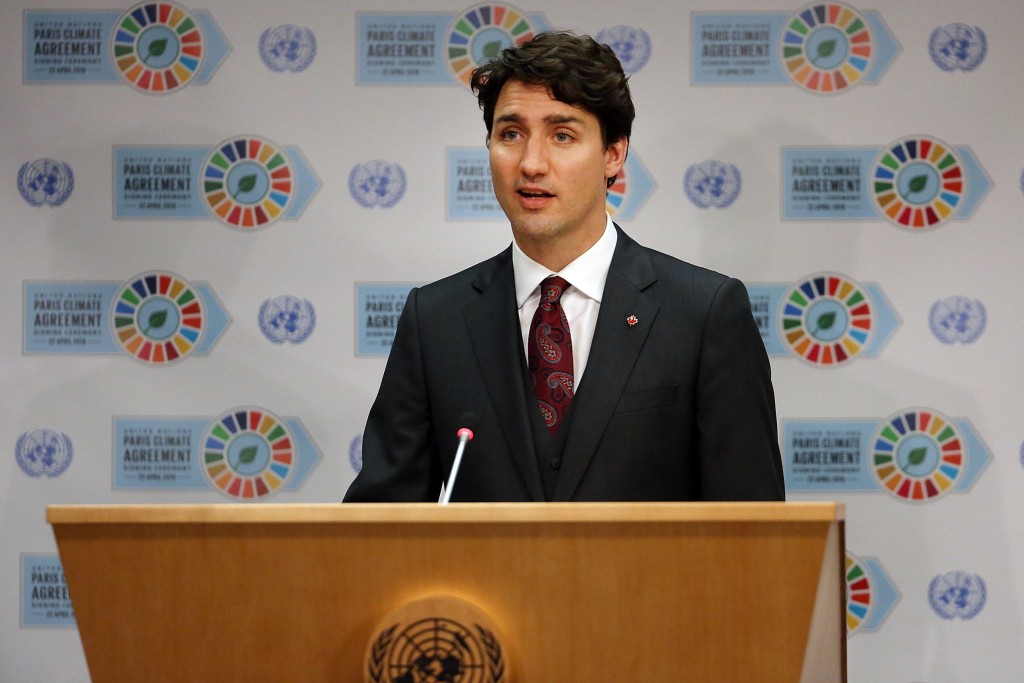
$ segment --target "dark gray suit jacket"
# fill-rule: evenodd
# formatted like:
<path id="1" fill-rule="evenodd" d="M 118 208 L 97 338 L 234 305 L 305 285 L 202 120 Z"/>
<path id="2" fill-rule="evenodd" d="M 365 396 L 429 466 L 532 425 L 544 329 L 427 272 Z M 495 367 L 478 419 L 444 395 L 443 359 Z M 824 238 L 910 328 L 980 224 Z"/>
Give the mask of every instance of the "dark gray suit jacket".
<path id="1" fill-rule="evenodd" d="M 576 390 L 551 501 L 686 500 L 783 500 L 784 488 L 769 362 L 741 282 L 641 246 L 620 230 L 603 297 L 585 375 Z M 553 465 L 538 458 L 531 429 L 536 404 L 524 377 L 524 352 L 516 305 L 511 249 L 462 272 L 409 292 L 379 392 L 370 412 L 362 441 L 363 465 L 344 501 L 434 501 L 453 463 L 460 417 L 468 411 L 479 415 L 479 425 L 463 459 L 452 495 L 452 501 L 545 501 L 541 469 Z"/>

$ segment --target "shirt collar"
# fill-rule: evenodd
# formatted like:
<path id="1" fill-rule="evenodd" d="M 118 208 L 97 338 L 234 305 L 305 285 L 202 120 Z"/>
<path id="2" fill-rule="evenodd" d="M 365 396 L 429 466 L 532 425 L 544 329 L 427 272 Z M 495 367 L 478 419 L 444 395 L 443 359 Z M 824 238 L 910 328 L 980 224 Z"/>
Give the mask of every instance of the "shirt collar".
<path id="1" fill-rule="evenodd" d="M 538 289 L 543 279 L 553 274 L 561 275 L 576 289 L 585 296 L 600 303 L 617 240 L 617 233 L 610 217 L 606 213 L 606 226 L 603 235 L 593 246 L 574 260 L 557 274 L 528 257 L 513 240 L 512 252 L 517 304 L 518 308 L 522 308 L 531 295 Z"/>

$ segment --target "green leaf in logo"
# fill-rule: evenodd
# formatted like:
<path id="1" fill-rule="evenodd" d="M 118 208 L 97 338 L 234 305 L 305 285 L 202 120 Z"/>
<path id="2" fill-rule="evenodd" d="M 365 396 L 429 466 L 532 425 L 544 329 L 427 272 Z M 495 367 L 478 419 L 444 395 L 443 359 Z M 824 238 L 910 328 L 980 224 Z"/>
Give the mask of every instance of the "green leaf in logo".
<path id="1" fill-rule="evenodd" d="M 913 177 L 910 181 L 908 186 L 911 193 L 918 193 L 922 191 L 927 187 L 928 181 L 928 176 L 924 174 Z"/>
<path id="2" fill-rule="evenodd" d="M 827 58 L 834 54 L 837 44 L 837 40 L 826 40 L 819 44 L 817 49 L 818 57 L 823 58 Z"/>
<path id="3" fill-rule="evenodd" d="M 908 455 L 906 463 L 910 466 L 914 466 L 922 464 L 925 460 L 929 449 L 925 447 L 914 448 Z"/>
<path id="4" fill-rule="evenodd" d="M 255 446 L 250 446 L 243 449 L 239 452 L 238 463 L 243 465 L 252 463 L 256 459 L 258 452 L 258 447 L 254 445 Z"/>
<path id="5" fill-rule="evenodd" d="M 166 323 L 168 316 L 168 312 L 165 310 L 159 310 L 152 313 L 147 320 L 147 329 L 160 328 Z"/>
<path id="6" fill-rule="evenodd" d="M 250 174 L 240 178 L 236 189 L 231 198 L 236 198 L 241 194 L 251 192 L 256 186 L 258 178 L 258 174 Z"/>
<path id="7" fill-rule="evenodd" d="M 482 53 L 485 58 L 489 60 L 497 57 L 501 50 L 502 46 L 501 41 L 491 41 L 484 46 Z"/>
<path id="8" fill-rule="evenodd" d="M 153 40 L 148 47 L 148 53 L 146 59 L 162 56 L 166 51 L 168 44 L 168 40 L 164 38 L 162 39 Z"/>
<path id="9" fill-rule="evenodd" d="M 836 321 L 837 316 L 834 311 L 825 313 L 818 317 L 817 322 L 817 330 L 822 331 L 828 330 L 832 328 Z"/>

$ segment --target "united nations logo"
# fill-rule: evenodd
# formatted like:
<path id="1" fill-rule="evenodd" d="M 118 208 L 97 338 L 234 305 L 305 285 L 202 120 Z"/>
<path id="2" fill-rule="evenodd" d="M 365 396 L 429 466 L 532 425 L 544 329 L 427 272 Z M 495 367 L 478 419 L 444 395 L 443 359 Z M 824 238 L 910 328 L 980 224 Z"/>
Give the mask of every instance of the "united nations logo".
<path id="1" fill-rule="evenodd" d="M 852 635 L 869 619 L 875 602 L 875 593 L 871 574 L 861 560 L 847 551 L 845 560 L 846 598 L 846 614 L 847 634 Z"/>
<path id="2" fill-rule="evenodd" d="M 400 165 L 381 160 L 374 160 L 353 166 L 349 175 L 349 187 L 351 195 L 361 206 L 369 208 L 375 207 L 390 208 L 400 201 L 406 190 L 406 173 Z"/>
<path id="3" fill-rule="evenodd" d="M 929 603 L 934 611 L 944 619 L 951 620 L 955 618 L 972 619 L 985 607 L 987 592 L 985 582 L 979 575 L 961 571 L 952 571 L 934 577 L 929 585 Z"/>
<path id="4" fill-rule="evenodd" d="M 871 174 L 871 195 L 878 210 L 896 225 L 915 230 L 936 227 L 952 218 L 967 195 L 967 174 L 963 163 L 953 147 L 935 138 L 926 136 L 913 136 L 896 141 L 883 150 L 875 162 Z"/>
<path id="5" fill-rule="evenodd" d="M 274 222 L 284 214 L 296 192 L 296 174 L 291 161 L 284 149 L 271 141 L 253 136 L 242 136 L 227 140 L 213 149 L 203 163 L 201 172 L 203 201 L 211 213 L 226 225 L 247 230 L 264 227 Z"/>
<path id="6" fill-rule="evenodd" d="M 796 284 L 783 296 L 779 309 L 779 330 L 782 342 L 792 354 L 804 361 L 818 367 L 836 367 L 847 363 L 857 357 L 866 349 L 876 327 L 874 305 L 866 289 L 848 277 L 835 273 L 823 273 L 809 276 Z"/>
<path id="7" fill-rule="evenodd" d="M 277 491 L 287 483 L 294 471 L 297 463 L 296 443 L 289 427 L 283 420 L 269 411 L 256 407 L 243 407 L 227 411 L 209 424 L 202 438 L 203 468 L 206 477 L 215 488 L 232 498 L 249 501 L 261 499 Z"/>
<path id="8" fill-rule="evenodd" d="M 110 315 L 113 336 L 117 344 L 127 353 L 143 363 L 156 366 L 169 364 L 182 360 L 196 350 L 207 325 L 207 315 L 202 298 L 197 288 L 185 279 L 170 272 L 154 271 L 138 275 L 123 285 L 113 298 Z"/>
<path id="9" fill-rule="evenodd" d="M 931 34 L 929 40 L 929 53 L 934 63 L 941 69 L 948 72 L 957 71 L 969 72 L 977 68 L 987 56 L 987 37 L 982 29 L 961 23 L 956 23 L 936 28 Z"/>
<path id="10" fill-rule="evenodd" d="M 317 53 L 317 44 L 315 36 L 311 30 L 287 24 L 264 30 L 260 38 L 259 51 L 263 63 L 271 70 L 277 72 L 289 71 L 294 72 L 300 72 L 304 70 L 312 63 Z"/>
<path id="11" fill-rule="evenodd" d="M 622 65 L 624 71 L 629 74 L 639 72 L 647 63 L 651 54 L 651 40 L 646 31 L 628 26 L 620 25 L 599 31 L 595 37 L 597 43 L 608 45 L 615 53 Z"/>
<path id="12" fill-rule="evenodd" d="M 379 629 L 368 647 L 366 681 L 373 683 L 508 683 L 509 671 L 501 644 L 488 616 L 475 606 L 456 598 L 441 596 L 423 599 L 403 606 L 390 615 Z"/>
<path id="13" fill-rule="evenodd" d="M 929 326 L 935 337 L 945 344 L 952 344 L 956 342 L 967 344 L 974 342 L 985 330 L 987 317 L 985 307 L 979 300 L 961 296 L 953 296 L 934 303 L 930 310 L 929 317 Z"/>
<path id="14" fill-rule="evenodd" d="M 445 51 L 447 67 L 452 78 L 468 86 L 474 69 L 497 56 L 502 50 L 513 45 L 520 45 L 532 39 L 538 31 L 526 13 L 510 5 L 499 3 L 484 3 L 473 7 L 456 16 L 446 31 Z"/>
<path id="15" fill-rule="evenodd" d="M 931 502 L 951 492 L 967 471 L 968 454 L 965 440 L 959 428 L 952 419 L 932 409 L 912 409 L 894 414 L 881 423 L 870 441 L 870 468 L 879 486 L 895 497 L 908 502 L 917 503 Z"/>
<path id="16" fill-rule="evenodd" d="M 862 14 L 850 6 L 836 2 L 809 4 L 787 19 L 780 34 L 779 53 L 786 72 L 795 83 L 809 92 L 828 94 L 841 92 L 861 81 L 867 74 L 873 62 L 874 41 L 867 21 Z"/>
<path id="17" fill-rule="evenodd" d="M 20 167 L 18 175 L 18 188 L 23 199 L 32 206 L 37 206 L 47 205 L 56 207 L 64 203 L 70 196 L 74 188 L 74 175 L 70 166 L 66 163 L 44 158 L 31 162 L 26 162 Z"/>
<path id="18" fill-rule="evenodd" d="M 316 324 L 316 313 L 312 304 L 307 300 L 289 295 L 284 295 L 264 301 L 259 311 L 259 326 L 265 337 L 273 343 L 281 344 L 287 341 L 294 344 L 303 343 L 312 333 Z"/>
<path id="19" fill-rule="evenodd" d="M 362 468 L 362 435 L 360 434 L 353 438 L 349 446 L 349 462 L 354 472 L 359 473 Z"/>
<path id="20" fill-rule="evenodd" d="M 695 205 L 700 208 L 725 208 L 732 204 L 738 196 L 742 185 L 739 170 L 735 165 L 713 160 L 709 160 L 689 166 L 684 177 L 684 189 L 687 197 Z"/>
<path id="21" fill-rule="evenodd" d="M 123 79 L 135 88 L 146 93 L 161 94 L 172 92 L 189 83 L 198 73 L 203 62 L 205 41 L 198 20 L 185 8 L 175 3 L 162 0 L 158 2 L 144 2 L 128 10 L 117 20 L 112 36 L 112 53 L 115 69 Z"/>
<path id="22" fill-rule="evenodd" d="M 73 450 L 70 438 L 65 434 L 46 429 L 21 434 L 18 440 L 15 451 L 16 461 L 24 473 L 32 477 L 46 476 L 52 478 L 60 476 L 67 470 L 73 460 Z"/>

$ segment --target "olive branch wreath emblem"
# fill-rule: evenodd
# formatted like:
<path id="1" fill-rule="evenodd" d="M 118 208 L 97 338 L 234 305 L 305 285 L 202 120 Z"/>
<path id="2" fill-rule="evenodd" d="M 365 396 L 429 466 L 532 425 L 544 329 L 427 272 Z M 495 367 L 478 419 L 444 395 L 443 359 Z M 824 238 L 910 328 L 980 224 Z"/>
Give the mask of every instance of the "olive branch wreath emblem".
<path id="1" fill-rule="evenodd" d="M 488 670 L 489 678 L 487 683 L 507 683 L 506 674 L 506 666 L 501 646 L 493 632 L 475 623 L 488 659 Z M 393 640 L 399 624 L 395 624 L 383 630 L 373 644 L 368 669 L 368 673 L 373 683 L 390 683 L 390 679 L 386 677 L 384 660 Z"/>

